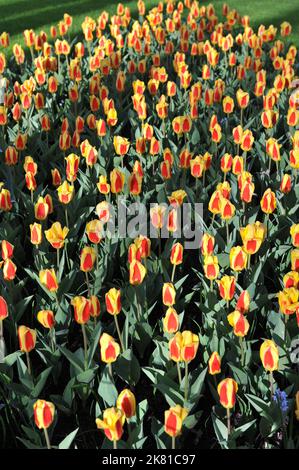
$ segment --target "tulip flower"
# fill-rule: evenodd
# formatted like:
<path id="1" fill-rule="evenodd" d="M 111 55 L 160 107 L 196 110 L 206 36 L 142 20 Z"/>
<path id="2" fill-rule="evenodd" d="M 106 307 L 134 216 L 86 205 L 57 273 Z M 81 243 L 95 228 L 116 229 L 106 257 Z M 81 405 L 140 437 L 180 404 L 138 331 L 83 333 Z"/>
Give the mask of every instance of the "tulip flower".
<path id="1" fill-rule="evenodd" d="M 169 307 L 166 312 L 165 316 L 163 319 L 163 328 L 164 332 L 166 332 L 170 334 L 176 333 L 178 331 L 179 327 L 179 319 L 178 315 L 176 311 L 173 307 Z"/>
<path id="2" fill-rule="evenodd" d="M 137 260 L 133 260 L 130 264 L 129 271 L 129 280 L 131 285 L 141 285 L 147 272 L 146 268 L 141 262 Z"/>
<path id="3" fill-rule="evenodd" d="M 11 244 L 6 240 L 2 240 L 1 245 L 1 255 L 3 260 L 6 260 L 12 257 L 13 255 L 14 250 L 14 246 Z"/>
<path id="4" fill-rule="evenodd" d="M 134 394 L 128 389 L 124 389 L 118 396 L 116 403 L 117 408 L 121 410 L 124 414 L 126 419 L 129 421 L 136 413 L 136 400 Z"/>
<path id="5" fill-rule="evenodd" d="M 183 361 L 185 364 L 185 401 L 188 397 L 188 363 L 194 359 L 196 355 L 198 349 L 199 343 L 199 337 L 190 331 L 186 330 L 182 332 L 177 332 L 174 336 L 169 342 L 169 346 L 170 358 L 176 362 L 178 371 L 179 381 L 181 384 L 181 375 L 179 362 Z"/>
<path id="6" fill-rule="evenodd" d="M 104 224 L 108 222 L 110 217 L 109 204 L 107 201 L 102 201 L 101 203 L 97 204 L 96 209 L 96 213 L 100 221 Z"/>
<path id="7" fill-rule="evenodd" d="M 260 356 L 264 369 L 269 372 L 270 382 L 270 386 L 271 398 L 273 398 L 274 390 L 273 375 L 273 371 L 278 370 L 279 366 L 279 353 L 278 348 L 274 341 L 270 340 L 265 340 L 262 344 L 260 348 Z"/>
<path id="8" fill-rule="evenodd" d="M 214 280 L 218 277 L 219 273 L 219 267 L 218 260 L 217 256 L 212 255 L 208 255 L 204 257 L 204 266 L 203 266 L 205 277 L 210 280 L 210 287 L 212 290 L 213 286 L 213 280 Z"/>
<path id="9" fill-rule="evenodd" d="M 55 317 L 53 311 L 49 310 L 42 310 L 37 313 L 37 319 L 38 321 L 44 328 L 51 329 L 55 326 Z"/>
<path id="10" fill-rule="evenodd" d="M 172 437 L 172 449 L 175 449 L 175 438 L 181 434 L 182 430 L 183 421 L 184 421 L 188 414 L 188 409 L 184 408 L 179 405 L 174 406 L 165 411 L 164 416 L 164 427 L 165 431 L 168 435 Z"/>
<path id="11" fill-rule="evenodd" d="M 294 271 L 299 271 L 299 249 L 295 249 L 291 251 L 291 269 Z"/>
<path id="12" fill-rule="evenodd" d="M 172 247 L 170 257 L 170 261 L 173 266 L 173 268 L 171 278 L 171 283 L 175 282 L 174 281 L 175 274 L 175 270 L 177 265 L 182 264 L 183 260 L 183 247 L 181 243 L 177 242 Z"/>
<path id="13" fill-rule="evenodd" d="M 234 276 L 231 276 L 225 275 L 218 281 L 217 282 L 219 288 L 219 292 L 221 297 L 228 302 L 233 298 L 235 290 L 235 286 L 236 280 Z"/>
<path id="14" fill-rule="evenodd" d="M 272 372 L 276 370 L 278 370 L 279 354 L 278 349 L 274 341 L 270 340 L 265 340 L 262 344 L 260 348 L 260 356 L 263 366 L 267 371 Z"/>
<path id="15" fill-rule="evenodd" d="M 5 260 L 3 266 L 3 277 L 5 281 L 10 281 L 14 280 L 16 274 L 17 268 L 16 266 L 12 260 L 8 258 L 8 259 Z M 4 262 L 1 262 L 0 265 L 1 268 L 1 264 Z"/>
<path id="16" fill-rule="evenodd" d="M 221 373 L 221 358 L 218 352 L 214 351 L 211 355 L 208 362 L 208 371 L 210 375 L 215 375 Z"/>
<path id="17" fill-rule="evenodd" d="M 101 309 L 101 307 L 99 299 L 94 295 L 93 295 L 89 298 L 90 306 L 90 316 L 94 318 L 95 322 L 96 320 L 96 318 L 100 315 Z"/>
<path id="18" fill-rule="evenodd" d="M 219 383 L 217 389 L 219 395 L 219 399 L 222 406 L 227 409 L 227 421 L 228 437 L 231 432 L 230 411 L 235 405 L 236 400 L 236 396 L 238 389 L 238 385 L 235 380 L 230 378 L 226 378 Z"/>
<path id="19" fill-rule="evenodd" d="M 109 194 L 110 190 L 110 186 L 107 182 L 107 177 L 103 175 L 100 175 L 99 180 L 99 181 L 97 184 L 98 189 L 101 194 Z"/>
<path id="20" fill-rule="evenodd" d="M 0 296 L 0 338 L 3 338 L 3 320 L 8 317 L 8 308 L 6 300 L 5 301 L 4 297 Z"/>
<path id="21" fill-rule="evenodd" d="M 244 291 L 242 291 L 237 301 L 236 308 L 236 310 L 243 314 L 247 313 L 248 309 L 249 311 L 250 301 L 250 296 L 248 291 L 246 290 Z"/>
<path id="22" fill-rule="evenodd" d="M 44 269 L 46 270 L 41 270 L 39 273 L 39 279 L 42 285 L 47 288 L 50 292 L 56 293 L 58 289 L 58 284 L 56 276 L 54 269 Z"/>
<path id="23" fill-rule="evenodd" d="M 176 292 L 174 287 L 172 283 L 165 283 L 163 284 L 162 295 L 162 300 L 164 305 L 169 307 L 174 305 L 175 304 Z"/>
<path id="24" fill-rule="evenodd" d="M 259 222 L 255 222 L 254 224 L 248 224 L 245 228 L 240 228 L 240 233 L 243 243 L 243 250 L 247 253 L 248 257 L 248 264 L 251 255 L 256 253 L 259 249 L 266 236 L 266 228 L 263 224 Z"/>
<path id="25" fill-rule="evenodd" d="M 230 266 L 232 270 L 239 272 L 243 270 L 244 270 L 247 265 L 247 255 L 243 248 L 240 246 L 236 246 L 231 249 L 230 252 L 229 256 L 230 260 Z"/>
<path id="26" fill-rule="evenodd" d="M 30 360 L 29 356 L 29 352 L 33 350 L 35 348 L 36 340 L 36 331 L 27 327 L 23 325 L 22 325 L 18 327 L 18 336 L 20 349 L 21 351 L 26 353 L 27 367 L 29 375 L 33 374 L 32 373 Z"/>
<path id="27" fill-rule="evenodd" d="M 249 323 L 246 318 L 243 314 L 236 310 L 235 311 L 229 314 L 227 318 L 229 323 L 234 329 L 234 334 L 239 337 L 242 338 L 247 335 L 249 328 Z"/>
<path id="28" fill-rule="evenodd" d="M 276 207 L 276 200 L 275 193 L 270 190 L 272 189 L 268 188 L 264 193 L 261 199 L 260 204 L 262 211 L 267 215 L 273 213 Z"/>
<path id="29" fill-rule="evenodd" d="M 285 315 L 290 315 L 295 313 L 299 308 L 299 291 L 297 288 L 293 287 L 288 287 L 290 288 L 286 288 L 278 293 L 278 301 L 280 309 L 281 312 Z"/>
<path id="30" fill-rule="evenodd" d="M 94 248 L 86 246 L 82 250 L 80 256 L 80 270 L 86 273 L 90 272 L 93 269 L 96 258 L 96 253 Z"/>
<path id="31" fill-rule="evenodd" d="M 49 211 L 49 207 L 44 198 L 43 197 L 39 197 L 37 202 L 34 207 L 35 214 L 35 218 L 38 220 L 44 220 L 47 218 Z"/>
<path id="32" fill-rule="evenodd" d="M 110 188 L 112 193 L 115 194 L 119 194 L 123 189 L 125 181 L 125 176 L 120 170 L 116 169 L 114 169 L 110 174 Z"/>
<path id="33" fill-rule="evenodd" d="M 104 432 L 106 437 L 111 441 L 113 441 L 113 446 L 116 450 L 117 446 L 117 441 L 121 439 L 123 432 L 123 425 L 125 421 L 125 416 L 124 412 L 120 409 L 112 407 L 114 408 L 109 408 L 104 411 L 103 415 L 103 419 L 96 418 L 96 425 L 98 429 L 102 429 Z"/>
<path id="34" fill-rule="evenodd" d="M 34 416 L 34 420 L 37 427 L 44 430 L 45 438 L 48 450 L 52 448 L 51 447 L 49 436 L 47 430 L 53 422 L 55 414 L 55 407 L 53 403 L 44 400 L 38 399 L 33 406 Z"/>
<path id="35" fill-rule="evenodd" d="M 113 362 L 115 362 L 120 352 L 120 348 L 118 344 L 114 339 L 114 338 L 107 334 L 108 333 L 103 333 L 100 338 L 100 342 L 99 340 L 100 345 L 101 359 L 104 363 L 110 364 Z"/>
<path id="36" fill-rule="evenodd" d="M 211 235 L 207 233 L 204 233 L 202 239 L 201 246 L 201 250 L 203 257 L 214 254 L 213 253 L 215 244 L 215 238 Z"/>
<path id="37" fill-rule="evenodd" d="M 290 229 L 290 233 L 292 240 L 292 244 L 297 248 L 299 248 L 299 224 L 293 224 Z"/>
<path id="38" fill-rule="evenodd" d="M 51 228 L 45 231 L 45 235 L 47 240 L 51 245 L 53 248 L 57 250 L 57 269 L 59 269 L 59 250 L 64 247 L 65 240 L 68 234 L 69 230 L 67 227 L 62 228 L 60 222 L 56 222 L 52 224 Z"/>
<path id="39" fill-rule="evenodd" d="M 34 224 L 30 224 L 30 240 L 32 244 L 37 246 L 41 244 L 42 240 L 42 225 L 38 223 L 32 223 Z"/>

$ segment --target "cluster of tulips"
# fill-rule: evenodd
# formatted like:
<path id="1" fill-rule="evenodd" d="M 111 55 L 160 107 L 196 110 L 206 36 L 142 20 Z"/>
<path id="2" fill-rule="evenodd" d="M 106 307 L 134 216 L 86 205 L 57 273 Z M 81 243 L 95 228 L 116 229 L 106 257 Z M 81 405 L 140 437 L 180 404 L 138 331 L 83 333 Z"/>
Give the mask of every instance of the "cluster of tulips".
<path id="1" fill-rule="evenodd" d="M 297 49 L 289 40 L 291 25 L 284 21 L 279 27 L 260 25 L 256 32 L 250 25 L 250 18 L 223 4 L 221 20 L 212 4 L 202 6 L 197 0 L 161 2 L 149 11 L 143 1 L 137 0 L 138 20 L 132 17 L 129 8 L 120 3 L 114 16 L 102 11 L 96 20 L 86 16 L 79 36 L 71 41 L 72 17 L 67 14 L 49 32 L 24 30 L 24 44 L 11 44 L 8 32 L 0 34 L 0 145 L 1 274 L 0 297 L 0 403 L 11 410 L 6 415 L 6 425 L 25 447 L 56 447 L 64 429 L 71 429 L 61 446 L 85 446 L 83 429 L 72 430 L 82 417 L 91 423 L 95 447 L 117 446 L 175 448 L 178 436 L 182 447 L 202 441 L 204 446 L 237 447 L 241 434 L 245 447 L 293 447 L 299 445 L 294 423 L 299 417 L 298 357 L 290 352 L 299 333 L 299 183 L 299 96 L 296 86 Z M 156 236 L 143 233 L 112 237 L 108 229 L 114 212 L 135 202 L 144 204 L 148 210 L 147 221 Z M 185 249 L 185 234 L 176 237 L 181 224 L 180 212 L 185 204 L 202 203 L 202 238 L 196 249 Z M 282 408 L 277 393 L 283 388 L 288 397 L 287 409 Z M 44 431 L 44 441 L 32 426 L 33 422 Z"/>

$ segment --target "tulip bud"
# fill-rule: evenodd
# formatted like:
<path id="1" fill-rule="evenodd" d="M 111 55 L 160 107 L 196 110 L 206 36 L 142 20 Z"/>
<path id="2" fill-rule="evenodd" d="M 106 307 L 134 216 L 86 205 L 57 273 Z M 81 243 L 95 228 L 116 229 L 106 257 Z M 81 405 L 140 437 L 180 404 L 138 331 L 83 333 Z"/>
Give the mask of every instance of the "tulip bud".
<path id="1" fill-rule="evenodd" d="M 248 291 L 246 290 L 240 294 L 240 295 L 237 301 L 236 308 L 236 310 L 243 314 L 247 312 L 249 310 L 250 302 L 250 296 Z"/>
<path id="2" fill-rule="evenodd" d="M 188 414 L 188 410 L 187 409 L 180 406 L 181 405 L 177 405 L 170 408 L 168 409 L 170 410 L 165 411 L 164 428 L 166 433 L 170 436 L 174 438 L 180 435 L 182 430 L 183 421 L 184 421 Z"/>
<path id="3" fill-rule="evenodd" d="M 96 258 L 96 253 L 94 248 L 86 246 L 82 250 L 80 256 L 80 270 L 84 272 L 89 272 L 93 269 Z"/>
<path id="4" fill-rule="evenodd" d="M 11 244 L 6 240 L 2 240 L 1 245 L 1 255 L 3 260 L 6 260 L 12 257 L 13 256 L 14 246 Z"/>
<path id="5" fill-rule="evenodd" d="M 278 368 L 279 358 L 279 354 L 278 349 L 274 341 L 270 340 L 265 340 L 262 344 L 260 348 L 260 356 L 263 366 L 267 371 L 272 372 L 279 369 Z"/>
<path id="6" fill-rule="evenodd" d="M 107 312 L 112 315 L 118 315 L 120 312 L 122 307 L 121 302 L 121 293 L 120 289 L 112 288 L 105 294 L 105 300 Z"/>
<path id="7" fill-rule="evenodd" d="M 34 207 L 35 214 L 35 218 L 38 220 L 44 220 L 47 218 L 49 211 L 49 207 L 44 198 L 43 197 L 39 197 L 37 202 Z"/>
<path id="8" fill-rule="evenodd" d="M 228 301 L 232 299 L 234 295 L 235 289 L 236 280 L 234 276 L 229 276 L 225 275 L 218 281 L 217 281 L 219 289 L 220 296 L 225 300 Z"/>
<path id="9" fill-rule="evenodd" d="M 164 283 L 163 285 L 162 296 L 162 300 L 164 305 L 170 307 L 168 306 L 173 306 L 175 303 L 176 292 L 174 287 L 172 283 Z"/>
<path id="10" fill-rule="evenodd" d="M 204 233 L 202 238 L 201 249 L 202 254 L 204 257 L 213 254 L 215 242 L 215 238 L 211 235 L 207 233 Z"/>
<path id="11" fill-rule="evenodd" d="M 101 307 L 100 306 L 100 302 L 98 298 L 94 295 L 93 295 L 89 298 L 90 306 L 90 316 L 94 318 L 98 317 L 100 314 Z"/>
<path id="12" fill-rule="evenodd" d="M 172 334 L 177 332 L 179 328 L 179 319 L 178 315 L 176 311 L 173 307 L 169 307 L 166 312 L 165 316 L 163 319 L 163 328 L 164 332 L 171 334 Z"/>
<path id="13" fill-rule="evenodd" d="M 0 296 L 0 321 L 1 321 L 8 317 L 8 308 L 6 300 L 5 301 L 4 297 Z"/>
<path id="14" fill-rule="evenodd" d="M 238 272 L 244 270 L 247 265 L 247 255 L 243 248 L 240 246 L 236 246 L 236 247 L 231 248 L 229 257 L 230 259 L 230 265 L 231 269 Z"/>
<path id="15" fill-rule="evenodd" d="M 288 174 L 284 174 L 282 177 L 280 187 L 280 191 L 285 194 L 289 193 L 291 191 L 292 185 L 292 180 L 290 175 Z"/>
<path id="16" fill-rule="evenodd" d="M 15 266 L 14 262 L 10 259 L 9 258 L 4 261 L 3 270 L 3 276 L 5 281 L 12 281 L 15 277 L 17 269 L 16 264 Z"/>
<path id="17" fill-rule="evenodd" d="M 276 206 L 276 200 L 275 193 L 270 190 L 272 189 L 268 188 L 264 193 L 260 202 L 260 205 L 263 212 L 267 214 L 270 214 L 275 210 Z"/>
<path id="18" fill-rule="evenodd" d="M 192 333 L 191 331 L 186 330 L 182 332 L 177 332 L 174 336 L 169 342 L 169 346 L 170 358 L 176 362 L 185 361 L 183 362 L 188 362 L 192 361 L 195 357 L 198 349 L 199 343 L 199 339 L 197 335 Z"/>
<path id="19" fill-rule="evenodd" d="M 136 400 L 134 394 L 128 389 L 124 389 L 119 395 L 116 402 L 116 405 L 118 409 L 122 410 L 127 420 L 128 420 L 134 416 L 135 416 L 136 412 Z"/>
<path id="20" fill-rule="evenodd" d="M 236 400 L 236 394 L 238 390 L 238 385 L 235 380 L 234 380 L 230 378 L 226 378 L 220 382 L 217 388 L 221 405 L 226 409 L 230 409 L 234 407 Z"/>
<path id="21" fill-rule="evenodd" d="M 55 317 L 53 311 L 49 310 L 42 310 L 37 313 L 37 318 L 38 322 L 46 328 L 49 329 L 53 328 L 55 325 Z"/>
<path id="22" fill-rule="evenodd" d="M 205 277 L 211 281 L 217 278 L 219 274 L 219 267 L 218 260 L 217 256 L 210 255 L 206 255 L 204 259 L 204 266 L 203 266 Z"/>
<path id="23" fill-rule="evenodd" d="M 120 353 L 120 348 L 119 344 L 115 341 L 113 337 L 112 337 L 106 333 L 103 333 L 100 338 L 99 344 L 100 343 L 101 360 L 106 363 L 110 363 L 115 362 L 117 358 Z"/>
<path id="24" fill-rule="evenodd" d="M 234 334 L 239 337 L 243 337 L 247 335 L 250 326 L 248 321 L 244 315 L 236 310 L 230 314 L 229 314 L 227 318 L 229 323 L 233 328 L 234 330 Z"/>
<path id="25" fill-rule="evenodd" d="M 90 242 L 96 244 L 100 243 L 100 242 L 102 238 L 102 228 L 103 230 L 102 224 L 98 218 L 87 223 L 86 228 L 86 233 Z"/>
<path id="26" fill-rule="evenodd" d="M 171 250 L 170 259 L 171 264 L 176 266 L 177 265 L 182 264 L 183 260 L 183 247 L 181 243 L 178 242 L 174 244 Z"/>
<path id="27" fill-rule="evenodd" d="M 54 269 L 44 269 L 46 270 L 41 270 L 39 273 L 39 278 L 41 283 L 51 292 L 56 292 L 58 289 L 58 284 L 56 276 Z"/>
<path id="28" fill-rule="evenodd" d="M 211 375 L 215 375 L 221 373 L 221 358 L 217 352 L 213 352 L 209 359 L 208 364 L 209 370 L 209 374 Z"/>
<path id="29" fill-rule="evenodd" d="M 47 429 L 53 423 L 55 412 L 55 406 L 50 401 L 42 400 L 38 400 L 33 404 L 34 419 L 36 426 L 40 429 Z"/>
<path id="30" fill-rule="evenodd" d="M 22 325 L 18 327 L 18 331 L 19 345 L 21 351 L 24 352 L 28 353 L 35 348 L 36 338 L 36 331 L 27 327 L 23 325 Z"/>
<path id="31" fill-rule="evenodd" d="M 35 223 L 34 224 L 30 224 L 30 240 L 33 245 L 40 245 L 42 241 L 42 228 L 41 224 Z"/>
<path id="32" fill-rule="evenodd" d="M 71 304 L 74 308 L 74 317 L 76 322 L 82 325 L 83 325 L 89 321 L 90 317 L 90 301 L 83 296 L 76 296 L 71 300 Z"/>

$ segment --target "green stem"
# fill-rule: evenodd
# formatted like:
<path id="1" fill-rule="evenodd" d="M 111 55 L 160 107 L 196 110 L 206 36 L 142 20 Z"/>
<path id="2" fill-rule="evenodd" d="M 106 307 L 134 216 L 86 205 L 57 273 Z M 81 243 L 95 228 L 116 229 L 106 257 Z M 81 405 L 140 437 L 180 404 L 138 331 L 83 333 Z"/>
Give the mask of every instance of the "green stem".
<path id="1" fill-rule="evenodd" d="M 113 315 L 114 317 L 114 319 L 118 335 L 122 351 L 123 353 L 125 349 L 124 346 L 121 333 L 119 326 L 117 315 Z"/>
<path id="2" fill-rule="evenodd" d="M 231 409 L 227 408 L 227 425 L 228 437 L 230 436 L 231 430 L 231 417 L 230 410 Z"/>
<path id="3" fill-rule="evenodd" d="M 175 449 L 175 438 L 176 437 L 172 436 L 172 449 Z"/>
<path id="4" fill-rule="evenodd" d="M 84 360 L 85 370 L 87 367 L 87 350 L 88 352 L 87 345 L 87 339 L 85 323 L 81 325 L 82 329 L 83 340 L 84 348 Z"/>
<path id="5" fill-rule="evenodd" d="M 51 449 L 51 445 L 49 435 L 47 430 L 45 427 L 44 432 L 46 442 L 47 448 L 48 449 L 50 450 Z"/>
<path id="6" fill-rule="evenodd" d="M 175 282 L 174 281 L 176 266 L 176 264 L 173 265 L 173 266 L 171 278 L 171 283 Z"/>
<path id="7" fill-rule="evenodd" d="M 179 383 L 181 386 L 182 379 L 180 367 L 180 363 L 179 361 L 175 364 L 177 364 L 177 368 Z"/>
<path id="8" fill-rule="evenodd" d="M 26 352 L 26 353 L 27 369 L 30 376 L 32 375 L 31 360 L 30 362 L 29 352 Z"/>
<path id="9" fill-rule="evenodd" d="M 184 400 L 187 401 L 188 397 L 189 386 L 188 379 L 188 363 L 189 362 L 185 361 L 185 387 L 184 396 Z"/>

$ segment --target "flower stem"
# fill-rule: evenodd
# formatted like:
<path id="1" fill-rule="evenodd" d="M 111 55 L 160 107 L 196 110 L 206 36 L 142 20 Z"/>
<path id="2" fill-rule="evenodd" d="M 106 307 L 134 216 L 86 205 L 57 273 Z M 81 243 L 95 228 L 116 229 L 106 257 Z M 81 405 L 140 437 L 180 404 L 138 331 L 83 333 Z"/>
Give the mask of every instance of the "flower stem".
<path id="1" fill-rule="evenodd" d="M 228 437 L 230 436 L 231 430 L 231 417 L 230 410 L 231 409 L 227 408 L 227 425 Z"/>
<path id="2" fill-rule="evenodd" d="M 117 449 L 117 442 L 115 439 L 113 442 L 113 449 Z"/>
<path id="3" fill-rule="evenodd" d="M 30 360 L 29 354 L 27 351 L 26 353 L 27 369 L 30 376 L 32 375 L 31 361 Z"/>
<path id="4" fill-rule="evenodd" d="M 182 379 L 180 367 L 180 364 L 178 360 L 177 364 L 177 368 L 179 383 L 181 386 Z"/>
<path id="5" fill-rule="evenodd" d="M 87 367 L 87 339 L 85 323 L 81 325 L 82 329 L 83 340 L 84 348 L 84 360 L 85 370 Z"/>
<path id="6" fill-rule="evenodd" d="M 47 449 L 51 450 L 49 449 L 51 449 L 51 445 L 49 435 L 47 429 L 44 429 L 44 433 L 47 447 Z"/>
<path id="7" fill-rule="evenodd" d="M 173 266 L 171 278 L 171 283 L 175 282 L 174 281 L 175 274 L 176 268 L 176 264 L 173 265 Z"/>
<path id="8" fill-rule="evenodd" d="M 117 315 L 113 315 L 114 317 L 114 319 L 118 335 L 122 351 L 124 351 L 125 350 L 123 342 L 121 333 L 118 321 Z"/>
<path id="9" fill-rule="evenodd" d="M 172 436 L 172 449 L 175 449 L 175 438 L 176 437 Z"/>
<path id="10" fill-rule="evenodd" d="M 188 380 L 188 363 L 189 362 L 185 361 L 185 385 L 184 398 L 186 402 L 188 398 L 189 385 Z"/>

